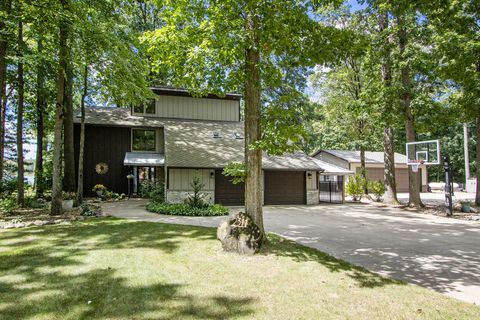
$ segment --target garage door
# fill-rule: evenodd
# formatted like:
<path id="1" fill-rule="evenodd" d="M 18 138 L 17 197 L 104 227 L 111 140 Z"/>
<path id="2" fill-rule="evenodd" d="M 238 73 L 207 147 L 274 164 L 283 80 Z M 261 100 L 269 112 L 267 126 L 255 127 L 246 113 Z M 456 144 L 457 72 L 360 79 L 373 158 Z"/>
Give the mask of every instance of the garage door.
<path id="1" fill-rule="evenodd" d="M 397 186 L 397 192 L 409 192 L 408 172 L 408 168 L 400 168 L 395 170 L 395 175 Z M 384 168 L 367 168 L 367 178 L 372 181 L 384 181 Z M 357 173 L 360 173 L 360 168 L 357 168 Z M 419 175 L 421 178 L 421 169 L 419 169 Z M 419 181 L 420 186 L 422 181 Z"/>
<path id="2" fill-rule="evenodd" d="M 264 171 L 265 178 L 264 183 L 264 201 L 265 205 L 282 204 L 306 204 L 306 190 L 305 172 L 293 171 Z"/>
<path id="3" fill-rule="evenodd" d="M 237 184 L 233 184 L 230 180 L 233 178 L 227 177 L 222 174 L 222 170 L 215 170 L 215 202 L 223 205 L 230 206 L 244 205 L 244 183 Z"/>

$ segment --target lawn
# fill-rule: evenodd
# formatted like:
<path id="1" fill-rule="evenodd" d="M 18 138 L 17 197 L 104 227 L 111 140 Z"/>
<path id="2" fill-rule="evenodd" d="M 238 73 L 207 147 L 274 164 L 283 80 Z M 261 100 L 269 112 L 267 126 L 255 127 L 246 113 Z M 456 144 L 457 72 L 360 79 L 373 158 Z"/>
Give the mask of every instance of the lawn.
<path id="1" fill-rule="evenodd" d="M 270 242 L 261 254 L 253 257 L 240 256 L 223 252 L 212 228 L 206 228 L 122 220 L 111 218 L 89 220 L 68 225 L 57 225 L 0 231 L 0 319 L 224 319 L 228 318 L 243 319 L 480 319 L 480 308 L 422 288 L 378 276 L 322 253 L 272 235 Z"/>

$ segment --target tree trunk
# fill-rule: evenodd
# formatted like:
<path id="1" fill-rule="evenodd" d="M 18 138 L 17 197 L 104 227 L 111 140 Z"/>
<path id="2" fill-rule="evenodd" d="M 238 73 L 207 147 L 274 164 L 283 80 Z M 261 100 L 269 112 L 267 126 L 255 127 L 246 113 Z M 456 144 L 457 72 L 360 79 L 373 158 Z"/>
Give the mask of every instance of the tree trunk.
<path id="1" fill-rule="evenodd" d="M 83 87 L 83 91 L 81 99 L 81 120 L 80 141 L 79 148 L 78 171 L 77 196 L 77 200 L 79 204 L 83 202 L 83 168 L 84 156 L 85 134 L 85 100 L 87 95 L 88 73 L 88 65 L 86 62 L 84 70 Z"/>
<path id="2" fill-rule="evenodd" d="M 64 171 L 63 190 L 70 192 L 76 192 L 75 169 L 74 142 L 73 123 L 73 67 L 71 63 L 68 63 L 67 72 L 65 96 L 64 125 L 64 162 L 65 166 Z"/>
<path id="3" fill-rule="evenodd" d="M 21 17 L 18 26 L 18 60 L 19 58 L 18 67 L 18 97 L 17 120 L 17 130 L 16 134 L 17 144 L 17 178 L 18 182 L 17 197 L 17 204 L 20 206 L 24 206 L 24 170 L 23 147 L 23 124 L 24 102 L 24 74 L 23 51 L 23 23 Z"/>
<path id="4" fill-rule="evenodd" d="M 362 144 L 362 146 L 360 146 L 360 156 L 361 168 L 361 172 L 360 172 L 363 179 L 364 184 L 363 186 L 364 194 L 368 194 L 368 186 L 367 173 L 365 161 L 365 148 Z"/>
<path id="5" fill-rule="evenodd" d="M 384 203 L 395 204 L 399 203 L 397 196 L 396 187 L 394 152 L 394 138 L 393 129 L 391 125 L 392 120 L 387 117 L 385 119 L 385 123 L 383 139 L 384 151 L 384 182 L 385 188 Z M 384 114 L 389 115 L 393 113 L 393 109 L 389 103 L 388 95 L 392 85 L 391 66 L 390 51 L 386 48 L 382 61 L 381 69 L 384 93 L 387 97 L 383 99 L 384 107 Z M 379 15 L 379 26 L 380 32 L 383 32 L 389 28 L 388 12 L 381 12 Z M 386 43 L 390 41 L 388 36 Z"/>
<path id="6" fill-rule="evenodd" d="M 402 101 L 405 120 L 406 138 L 406 142 L 413 142 L 416 140 L 416 136 L 414 124 L 414 119 L 411 108 L 412 95 L 411 90 L 411 86 L 410 66 L 407 59 L 404 56 L 408 39 L 407 36 L 407 31 L 405 25 L 404 17 L 398 17 L 397 20 L 399 29 L 398 34 L 400 55 L 405 62 L 401 69 L 402 93 L 401 97 Z M 419 207 L 423 207 L 420 196 L 419 183 L 419 179 L 420 171 L 414 173 L 410 165 L 408 169 L 409 185 L 409 206 Z"/>
<path id="7" fill-rule="evenodd" d="M 67 22 L 62 18 L 59 25 L 59 62 L 58 66 L 56 87 L 57 93 L 56 98 L 55 121 L 54 133 L 53 156 L 52 193 L 51 214 L 62 214 L 62 178 L 61 174 L 62 170 L 62 133 L 64 113 L 64 96 L 66 70 L 67 48 L 68 26 Z M 59 0 L 62 6 L 64 11 L 68 11 L 68 5 L 67 0 Z"/>
<path id="8" fill-rule="evenodd" d="M 35 166 L 35 183 L 36 197 L 39 198 L 43 197 L 44 187 L 45 187 L 43 179 L 43 152 L 44 148 L 43 144 L 44 136 L 44 115 L 46 107 L 45 82 L 45 68 L 42 61 L 38 63 L 37 70 L 37 81 L 36 104 L 36 142 L 37 144 Z M 38 52 L 40 55 L 43 51 L 43 38 L 41 34 L 38 43 Z"/>
<path id="9" fill-rule="evenodd" d="M 476 193 L 475 202 L 477 206 L 480 206 L 480 178 L 479 180 L 480 174 L 480 117 L 477 117 L 476 120 Z"/>
<path id="10" fill-rule="evenodd" d="M 255 1 L 247 1 L 246 20 L 246 32 L 249 38 L 249 44 L 245 53 L 245 125 L 245 159 L 247 174 L 245 182 L 245 212 L 249 215 L 264 235 L 263 215 L 262 208 L 262 151 L 258 148 L 251 148 L 251 145 L 261 139 L 260 122 L 261 90 L 260 71 L 259 67 L 260 61 L 260 53 L 259 49 L 260 37 L 260 26 Z"/>
<path id="11" fill-rule="evenodd" d="M 0 37 L 0 183 L 3 179 L 4 168 L 5 132 L 6 106 L 6 84 L 7 62 L 6 58 L 7 52 L 8 43 L 5 36 Z M 3 0 L 1 3 L 2 5 L 0 9 L 8 16 L 10 12 L 11 6 L 11 0 Z M 7 17 L 3 17 L 0 21 L 0 33 L 4 35 L 6 26 L 5 22 Z"/>

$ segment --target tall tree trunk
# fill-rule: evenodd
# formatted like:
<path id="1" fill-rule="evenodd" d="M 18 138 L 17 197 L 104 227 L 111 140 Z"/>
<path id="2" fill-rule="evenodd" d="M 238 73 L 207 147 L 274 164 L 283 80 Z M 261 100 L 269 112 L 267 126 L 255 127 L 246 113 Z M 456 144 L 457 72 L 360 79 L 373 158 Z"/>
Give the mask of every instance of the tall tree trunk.
<path id="1" fill-rule="evenodd" d="M 480 206 L 480 117 L 477 117 L 476 120 L 476 193 L 475 202 L 477 206 Z"/>
<path id="2" fill-rule="evenodd" d="M 71 63 L 68 63 L 67 70 L 66 88 L 65 92 L 64 129 L 64 165 L 65 163 L 64 173 L 63 190 L 70 192 L 75 192 L 76 190 L 75 164 L 74 147 L 73 118 L 73 67 Z"/>
<path id="3" fill-rule="evenodd" d="M 384 202 L 391 204 L 398 204 L 398 201 L 396 187 L 395 168 L 394 155 L 394 138 L 393 129 L 391 124 L 392 120 L 387 118 L 385 119 L 386 124 L 384 128 L 383 142 L 384 148 L 384 183 L 385 187 Z M 388 96 L 392 83 L 390 51 L 388 48 L 387 48 L 384 53 L 381 69 L 384 92 Z M 379 12 L 379 28 L 382 33 L 388 29 L 389 23 L 388 12 Z M 393 109 L 386 98 L 384 96 L 384 113 L 388 115 L 393 113 Z M 388 34 L 385 43 L 388 45 L 390 38 Z"/>
<path id="4" fill-rule="evenodd" d="M 17 174 L 18 183 L 17 196 L 17 204 L 23 207 L 24 203 L 24 170 L 23 147 L 23 124 L 24 102 L 24 74 L 23 51 L 23 23 L 21 17 L 18 26 L 18 40 L 17 44 L 18 48 L 18 60 L 19 58 L 18 67 L 18 98 L 17 121 L 17 130 L 16 134 L 17 144 L 17 165 L 18 169 Z"/>
<path id="5" fill-rule="evenodd" d="M 43 173 L 43 158 L 44 144 L 43 146 L 44 138 L 44 115 L 46 107 L 45 82 L 45 68 L 42 61 L 38 63 L 37 70 L 37 76 L 36 107 L 36 142 L 37 144 L 35 166 L 35 183 L 36 197 L 39 198 L 43 197 L 44 188 Z M 38 52 L 40 55 L 43 51 L 43 37 L 41 34 L 38 40 Z"/>
<path id="6" fill-rule="evenodd" d="M 364 184 L 363 187 L 364 194 L 368 194 L 368 188 L 367 171 L 365 161 L 365 148 L 362 144 L 360 147 L 360 158 L 361 168 L 361 172 L 360 172 L 363 179 Z"/>
<path id="7" fill-rule="evenodd" d="M 8 43 L 5 36 L 0 37 L 0 182 L 3 180 L 4 166 L 5 134 L 6 106 L 6 85 L 7 63 L 7 58 L 6 60 L 7 53 Z M 6 21 L 5 16 L 9 15 L 11 8 L 11 0 L 2 0 L 1 5 L 1 10 L 5 15 L 0 21 L 0 33 L 4 35 L 6 26 L 5 21 Z"/>
<path id="8" fill-rule="evenodd" d="M 412 95 L 411 91 L 412 83 L 411 85 L 410 66 L 405 56 L 405 52 L 408 39 L 404 18 L 404 17 L 397 17 L 399 31 L 398 32 L 399 46 L 400 54 L 405 63 L 401 69 L 402 93 L 401 98 L 403 106 L 405 127 L 406 131 L 406 142 L 413 142 L 416 140 L 416 136 L 414 123 L 414 119 L 411 108 Z M 412 168 L 410 165 L 408 169 L 409 185 L 409 205 L 416 207 L 423 207 L 420 196 L 419 179 L 420 172 L 413 172 Z"/>
<path id="9" fill-rule="evenodd" d="M 59 60 L 56 87 L 57 92 L 56 99 L 55 122 L 54 133 L 53 156 L 52 193 L 51 214 L 58 214 L 62 213 L 62 133 L 64 113 L 64 93 L 66 78 L 67 41 L 68 33 L 68 25 L 64 18 L 59 23 Z M 68 0 L 59 0 L 62 6 L 64 11 L 68 11 Z"/>
<path id="10" fill-rule="evenodd" d="M 260 61 L 260 53 L 259 49 L 260 37 L 260 25 L 255 1 L 247 1 L 246 18 L 246 32 L 249 38 L 249 44 L 245 53 L 245 73 L 246 77 L 245 82 L 245 159 L 247 174 L 245 182 L 245 210 L 264 235 L 262 200 L 263 187 L 262 182 L 262 151 L 258 148 L 251 149 L 251 145 L 261 139 L 260 122 L 261 90 L 260 71 L 259 67 Z"/>
<path id="11" fill-rule="evenodd" d="M 79 149 L 78 168 L 78 172 L 77 195 L 77 199 L 78 203 L 83 203 L 83 168 L 84 156 L 85 134 L 85 100 L 87 95 L 88 75 L 88 65 L 89 64 L 85 63 L 84 71 L 83 86 L 83 91 L 81 99 L 81 121 L 80 140 Z"/>

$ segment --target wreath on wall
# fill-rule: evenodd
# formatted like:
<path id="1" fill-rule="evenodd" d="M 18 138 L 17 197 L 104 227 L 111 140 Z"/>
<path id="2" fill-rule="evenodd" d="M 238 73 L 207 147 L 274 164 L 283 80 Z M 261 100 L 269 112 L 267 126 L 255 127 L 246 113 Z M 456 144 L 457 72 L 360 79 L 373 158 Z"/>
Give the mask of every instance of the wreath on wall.
<path id="1" fill-rule="evenodd" d="M 103 162 L 100 162 L 102 163 L 98 163 L 95 167 L 95 171 L 98 173 L 96 174 L 106 174 L 108 172 L 109 168 L 107 164 Z"/>

